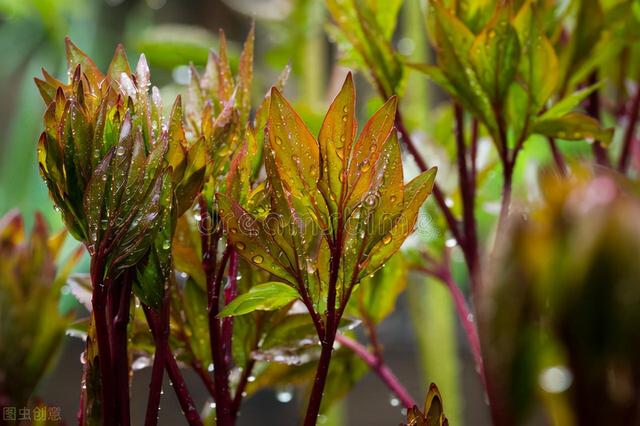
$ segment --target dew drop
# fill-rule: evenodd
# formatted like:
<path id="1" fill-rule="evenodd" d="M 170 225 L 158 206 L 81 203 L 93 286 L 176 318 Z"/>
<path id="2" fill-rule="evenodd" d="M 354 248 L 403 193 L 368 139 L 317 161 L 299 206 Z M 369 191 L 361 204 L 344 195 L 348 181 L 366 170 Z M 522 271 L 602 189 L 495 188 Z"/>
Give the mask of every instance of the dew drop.
<path id="1" fill-rule="evenodd" d="M 388 244 L 392 241 L 392 236 L 389 234 L 388 234 L 384 236 L 382 240 L 383 244 L 387 245 Z"/>
<path id="2" fill-rule="evenodd" d="M 252 261 L 257 264 L 261 264 L 263 262 L 264 258 L 262 256 L 258 255 L 257 255 L 252 258 Z"/>
<path id="3" fill-rule="evenodd" d="M 573 376 L 570 370 L 566 367 L 561 365 L 553 366 L 546 369 L 541 373 L 538 379 L 540 387 L 548 393 L 561 393 L 567 390 L 571 385 L 573 380 Z"/>
<path id="4" fill-rule="evenodd" d="M 239 250 L 244 250 L 246 246 L 245 245 L 245 244 L 241 242 L 237 242 L 236 244 L 236 248 Z"/>
<path id="5" fill-rule="evenodd" d="M 289 402 L 293 399 L 293 394 L 294 393 L 289 390 L 281 390 L 276 393 L 276 397 L 278 401 L 285 404 Z"/>
<path id="6" fill-rule="evenodd" d="M 275 141 L 277 145 L 282 145 L 282 139 L 278 136 L 276 136 Z"/>
<path id="7" fill-rule="evenodd" d="M 162 246 L 163 250 L 167 250 L 169 249 L 171 245 L 169 240 L 168 239 L 164 241 Z"/>
<path id="8" fill-rule="evenodd" d="M 398 407 L 400 404 L 400 402 L 398 398 L 394 396 L 391 396 L 389 400 L 390 405 L 393 407 Z"/>

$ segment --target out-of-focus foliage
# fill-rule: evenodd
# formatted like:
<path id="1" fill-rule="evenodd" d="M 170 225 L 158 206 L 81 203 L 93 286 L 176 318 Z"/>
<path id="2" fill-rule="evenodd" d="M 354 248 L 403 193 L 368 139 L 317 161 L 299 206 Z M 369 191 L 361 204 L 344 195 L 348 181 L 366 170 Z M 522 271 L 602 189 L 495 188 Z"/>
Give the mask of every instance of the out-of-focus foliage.
<path id="1" fill-rule="evenodd" d="M 527 1 L 518 8 L 510 4 L 501 5 L 484 10 L 484 25 L 474 33 L 463 21 L 464 16 L 457 15 L 439 1 L 432 1 L 430 5 L 430 34 L 437 53 L 437 66 L 417 64 L 412 66 L 426 74 L 483 123 L 500 151 L 520 144 L 534 133 L 570 140 L 598 139 L 606 144 L 611 140 L 612 130 L 602 129 L 596 120 L 582 113 L 572 111 L 591 91 L 583 90 L 567 96 L 562 93 L 557 94 L 561 80 L 561 71 L 558 55 L 544 28 L 542 18 L 547 11 L 544 6 Z M 556 94 L 554 103 L 549 107 L 549 100 Z"/>
<path id="2" fill-rule="evenodd" d="M 11 211 L 0 219 L 0 407 L 18 406 L 23 407 L 28 406 L 38 383 L 51 368 L 57 356 L 66 328 L 70 325 L 72 314 L 63 315 L 59 310 L 60 291 L 68 275 L 77 262 L 83 251 L 77 250 L 58 266 L 60 252 L 66 235 L 65 231 L 51 235 L 41 215 L 36 214 L 34 227 L 30 234 L 26 234 L 22 216 L 16 211 Z"/>
<path id="3" fill-rule="evenodd" d="M 333 36 L 340 47 L 347 65 L 359 69 L 364 72 L 385 97 L 389 97 L 398 92 L 402 83 L 403 67 L 392 46 L 391 41 L 397 22 L 398 13 L 402 4 L 401 0 L 384 1 L 368 0 L 328 0 L 327 7 L 335 23 L 329 26 L 329 34 Z"/>
<path id="4" fill-rule="evenodd" d="M 541 408 L 550 424 L 629 424 L 637 422 L 640 367 L 638 352 L 640 314 L 637 307 L 640 302 L 640 269 L 636 258 L 640 245 L 640 201 L 635 185 L 618 176 L 600 170 L 595 172 L 586 168 L 577 168 L 574 176 L 565 180 L 551 174 L 541 176 L 544 202 L 527 216 L 514 215 L 512 235 L 502 242 L 499 256 L 492 270 L 491 287 L 483 295 L 481 328 L 490 383 L 497 395 L 496 402 L 504 421 L 523 423 Z"/>

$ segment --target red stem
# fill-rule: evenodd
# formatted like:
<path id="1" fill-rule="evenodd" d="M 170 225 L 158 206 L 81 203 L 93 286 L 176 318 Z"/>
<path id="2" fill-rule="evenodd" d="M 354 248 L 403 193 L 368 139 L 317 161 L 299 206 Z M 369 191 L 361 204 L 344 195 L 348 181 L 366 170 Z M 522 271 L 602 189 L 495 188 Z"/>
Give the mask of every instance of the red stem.
<path id="1" fill-rule="evenodd" d="M 502 195 L 501 206 L 498 224 L 498 236 L 505 224 L 508 217 L 511 199 L 512 186 L 513 170 L 512 165 L 508 163 L 503 165 L 503 182 Z"/>
<path id="2" fill-rule="evenodd" d="M 304 426 L 312 426 L 316 425 L 317 418 L 319 414 L 324 390 L 329 369 L 335 336 L 335 333 L 327 329 L 325 335 L 325 339 L 322 343 L 321 354 L 318 365 L 304 421 Z"/>
<path id="3" fill-rule="evenodd" d="M 209 333 L 214 374 L 217 424 L 221 426 L 228 426 L 232 424 L 231 405 L 228 377 L 228 368 L 225 357 L 224 345 L 222 343 L 222 332 L 221 328 L 222 322 L 217 316 L 219 312 L 220 295 L 223 276 L 227 261 L 230 255 L 231 248 L 229 246 L 224 252 L 215 277 L 209 273 L 207 277 L 208 282 L 213 279 L 213 283 L 208 284 L 212 289 L 209 307 Z"/>
<path id="4" fill-rule="evenodd" d="M 200 226 L 200 232 L 202 251 L 202 264 L 206 277 L 208 301 L 208 315 L 210 346 L 214 371 L 214 385 L 216 408 L 216 424 L 220 426 L 228 426 L 232 425 L 231 399 L 229 390 L 228 369 L 222 337 L 222 321 L 218 318 L 222 281 L 224 273 L 232 248 L 228 245 L 219 264 L 217 262 L 217 245 L 221 234 L 217 229 L 217 223 L 213 223 L 214 218 L 210 213 L 208 204 L 202 195 L 199 201 L 202 220 L 207 220 L 206 226 Z"/>
<path id="5" fill-rule="evenodd" d="M 428 275 L 435 277 L 445 284 L 451 293 L 458 316 L 461 322 L 471 349 L 474 360 L 476 370 L 485 386 L 484 366 L 480 342 L 475 322 L 473 321 L 473 317 L 463 294 L 457 284 L 454 280 L 448 267 L 442 266 L 436 270 L 432 270 L 427 268 L 419 268 L 420 271 Z"/>
<path id="6" fill-rule="evenodd" d="M 229 283 L 224 290 L 225 305 L 234 300 L 237 296 L 238 291 L 237 284 L 237 279 L 239 258 L 235 250 L 231 247 L 230 251 L 228 277 Z M 232 361 L 232 345 L 233 323 L 233 315 L 222 319 L 222 340 L 224 347 L 225 361 L 229 366 Z"/>
<path id="7" fill-rule="evenodd" d="M 568 172 L 567 166 L 561 153 L 558 148 L 554 138 L 548 137 L 547 139 L 556 165 L 559 172 L 562 176 L 566 176 Z"/>
<path id="8" fill-rule="evenodd" d="M 255 364 L 255 360 L 251 359 L 247 363 L 245 369 L 242 374 L 238 383 L 234 397 L 232 403 L 232 411 L 234 420 L 238 415 L 244 394 L 245 389 L 248 383 L 249 378 L 253 372 L 253 368 Z"/>
<path id="9" fill-rule="evenodd" d="M 210 395 L 215 400 L 216 393 L 215 386 L 211 377 L 198 361 L 194 361 L 191 365 L 193 369 L 200 378 Z"/>
<path id="10" fill-rule="evenodd" d="M 628 122 L 623 139 L 623 145 L 619 161 L 618 168 L 621 173 L 626 173 L 628 168 L 631 156 L 631 148 L 639 113 L 640 109 L 640 84 L 636 90 L 636 93 L 633 99 L 631 109 L 628 116 Z"/>
<path id="11" fill-rule="evenodd" d="M 116 399 L 120 422 L 119 425 L 130 425 L 129 371 L 128 350 L 127 352 L 128 340 L 127 329 L 129 321 L 132 279 L 130 273 L 125 273 L 117 287 L 115 282 L 112 286 L 113 292 L 112 304 L 113 308 L 112 334 L 112 363 L 114 370 L 116 381 Z"/>
<path id="12" fill-rule="evenodd" d="M 475 193 L 472 178 L 468 169 L 467 162 L 467 153 L 464 135 L 464 120 L 462 107 L 454 103 L 454 112 L 456 124 L 457 165 L 458 165 L 459 183 L 460 190 L 462 197 L 464 238 L 463 253 L 468 266 L 471 283 L 474 293 L 478 290 L 480 278 L 479 267 L 477 234 L 477 230 L 474 207 L 475 207 Z M 472 158 L 472 163 L 476 161 Z"/>
<path id="13" fill-rule="evenodd" d="M 464 243 L 461 233 L 460 233 L 458 220 L 454 217 L 452 212 L 446 204 L 445 197 L 437 183 L 435 183 L 432 192 L 437 204 L 442 212 L 448 225 L 449 229 L 451 233 L 458 243 L 461 247 Z M 401 134 L 403 142 L 414 159 L 421 171 L 427 171 L 429 168 L 417 149 L 411 138 L 409 133 L 406 128 L 399 110 L 398 109 L 396 117 L 395 124 L 398 131 Z"/>
<path id="14" fill-rule="evenodd" d="M 187 388 L 176 361 L 167 343 L 164 348 L 164 354 L 166 361 L 166 366 L 168 375 L 173 385 L 175 393 L 183 411 L 187 422 L 192 426 L 203 426 L 203 424 L 192 398 Z"/>
<path id="15" fill-rule="evenodd" d="M 191 396 L 175 359 L 169 345 L 168 340 L 165 340 L 161 337 L 164 332 L 161 316 L 148 307 L 143 305 L 145 314 L 157 347 L 161 348 L 164 361 L 165 367 L 186 420 L 192 426 L 204 426 Z"/>
<path id="16" fill-rule="evenodd" d="M 165 352 L 163 348 L 168 344 L 169 332 L 169 317 L 170 303 L 168 294 L 169 290 L 165 289 L 166 293 L 161 308 L 161 312 L 159 316 L 145 305 L 144 308 L 148 321 L 155 321 L 154 325 L 150 325 L 152 331 L 157 329 L 161 332 L 153 334 L 156 341 L 156 346 L 152 371 L 152 375 L 149 387 L 149 392 L 145 420 L 145 426 L 153 426 L 157 425 L 159 408 L 162 391 L 162 387 L 165 365 Z"/>
<path id="17" fill-rule="evenodd" d="M 589 96 L 587 111 L 589 115 L 599 121 L 600 121 L 600 102 L 599 91 L 595 89 Z M 595 140 L 592 145 L 592 150 L 598 164 L 607 167 L 611 165 L 608 157 L 607 152 L 599 141 Z M 589 85 L 596 84 L 598 78 L 596 70 L 589 76 Z"/>
<path id="18" fill-rule="evenodd" d="M 375 355 L 370 352 L 360 343 L 342 334 L 338 333 L 335 340 L 343 346 L 348 348 L 361 358 L 379 377 L 385 384 L 399 399 L 405 408 L 409 409 L 416 405 L 415 402 L 406 389 L 388 366 L 384 362 L 381 357 Z"/>
<path id="19" fill-rule="evenodd" d="M 93 288 L 92 299 L 92 308 L 94 320 L 99 357 L 99 362 L 102 391 L 103 425 L 108 426 L 113 425 L 115 419 L 113 415 L 116 411 L 115 396 L 115 392 L 111 364 L 111 358 L 109 340 L 109 331 L 107 319 L 105 290 L 104 271 L 100 254 L 92 257 L 90 269 Z"/>

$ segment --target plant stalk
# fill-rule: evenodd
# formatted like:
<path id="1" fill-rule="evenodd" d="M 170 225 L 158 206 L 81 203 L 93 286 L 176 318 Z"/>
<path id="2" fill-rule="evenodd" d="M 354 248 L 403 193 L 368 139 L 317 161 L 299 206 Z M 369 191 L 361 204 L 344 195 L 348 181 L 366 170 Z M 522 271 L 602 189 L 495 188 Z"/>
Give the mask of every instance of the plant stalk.
<path id="1" fill-rule="evenodd" d="M 214 368 L 214 375 L 217 425 L 222 426 L 228 426 L 232 425 L 231 401 L 230 397 L 228 377 L 228 367 L 226 361 L 224 344 L 222 340 L 222 320 L 218 318 L 221 288 L 225 269 L 232 249 L 230 245 L 224 252 L 215 276 L 208 274 L 207 280 L 209 281 L 213 278 L 214 282 L 208 284 L 212 289 L 211 297 L 209 307 L 209 332 L 211 348 L 212 360 Z"/>
<path id="2" fill-rule="evenodd" d="M 225 304 L 228 304 L 236 298 L 238 291 L 237 282 L 238 266 L 239 260 L 238 255 L 234 249 L 230 247 L 229 266 L 228 278 L 229 280 L 228 286 L 224 290 Z M 222 319 L 222 342 L 224 346 L 225 361 L 227 365 L 231 365 L 232 359 L 232 345 L 233 323 L 233 315 Z"/>
<path id="3" fill-rule="evenodd" d="M 189 425 L 194 426 L 204 426 L 191 396 L 175 359 L 169 345 L 168 340 L 161 339 L 162 332 L 160 315 L 144 305 L 144 311 L 157 347 L 161 348 L 166 370 L 174 389 L 174 391 L 181 407 L 184 415 Z"/>
<path id="4" fill-rule="evenodd" d="M 159 407 L 161 398 L 165 364 L 166 364 L 164 347 L 168 345 L 169 331 L 169 315 L 170 303 L 168 293 L 170 289 L 165 289 L 166 293 L 164 297 L 160 315 L 152 321 L 157 322 L 157 326 L 159 333 L 154 333 L 154 338 L 157 342 L 154 356 L 154 360 L 152 368 L 152 373 L 149 390 L 145 420 L 145 426 L 153 426 L 157 425 L 158 419 Z M 150 319 L 149 315 L 154 316 L 158 315 L 145 305 L 143 308 L 149 321 Z M 151 327 L 153 332 L 157 327 Z"/>
<path id="5" fill-rule="evenodd" d="M 553 157 L 554 161 L 559 172 L 561 176 L 567 176 L 568 170 L 562 154 L 558 148 L 554 138 L 550 137 L 547 138 Z"/>
<path id="6" fill-rule="evenodd" d="M 486 385 L 484 370 L 484 366 L 480 342 L 476 325 L 470 310 L 463 294 L 453 277 L 449 268 L 444 266 L 435 271 L 427 268 L 421 268 L 420 271 L 436 278 L 446 285 L 450 292 L 458 315 L 466 335 L 474 360 L 476 372 L 478 373 L 483 383 Z"/>
<path id="7" fill-rule="evenodd" d="M 634 137 L 634 135 L 640 109 L 640 88 L 639 86 L 633 99 L 631 109 L 628 116 L 628 123 L 624 134 L 622 151 L 619 159 L 618 170 L 623 174 L 627 172 L 631 156 L 631 148 Z"/>
<path id="8" fill-rule="evenodd" d="M 446 203 L 445 197 L 437 183 L 434 183 L 432 192 L 437 204 L 442 212 L 452 235 L 461 246 L 465 243 L 459 229 L 459 225 L 458 221 L 453 215 Z M 401 135 L 404 143 L 410 153 L 413 157 L 420 170 L 424 171 L 428 170 L 428 166 L 420 154 L 412 140 L 410 135 L 404 124 L 400 111 L 398 109 L 395 122 L 396 128 Z"/>
<path id="9" fill-rule="evenodd" d="M 255 364 L 255 360 L 250 359 L 247 364 L 242 374 L 238 383 L 232 403 L 232 411 L 233 419 L 235 420 L 239 412 L 243 397 L 244 392 L 247 385 Z"/>
<path id="10" fill-rule="evenodd" d="M 467 165 L 467 152 L 464 134 L 464 121 L 463 110 L 458 104 L 454 104 L 454 112 L 456 124 L 455 135 L 457 150 L 457 160 L 460 192 L 462 196 L 464 239 L 463 240 L 463 253 L 469 270 L 469 274 L 474 294 L 478 291 L 480 279 L 478 246 L 477 237 L 477 228 L 475 216 L 475 191 L 472 174 Z M 470 161 L 475 162 L 473 158 Z"/>
<path id="11" fill-rule="evenodd" d="M 589 115 L 599 121 L 600 121 L 600 102 L 599 91 L 595 89 L 589 96 L 587 111 Z M 610 163 L 606 150 L 598 140 L 595 140 L 592 145 L 592 150 L 597 163 L 602 166 L 609 167 Z M 597 71 L 594 71 L 589 78 L 589 85 L 593 85 L 597 83 L 598 78 Z"/>
<path id="12" fill-rule="evenodd" d="M 330 364 L 333 349 L 333 345 L 335 338 L 335 331 L 327 329 L 324 340 L 321 345 L 321 354 L 318 365 L 304 421 L 304 426 L 315 426 L 320 410 L 325 386 Z"/>
<path id="13" fill-rule="evenodd" d="M 111 336 L 112 340 L 111 344 L 112 364 L 115 371 L 116 385 L 116 400 L 119 417 L 119 424 L 127 426 L 130 425 L 130 404 L 129 379 L 128 340 L 127 329 L 129 321 L 132 282 L 132 278 L 129 273 L 125 273 L 121 282 L 116 285 L 116 282 L 111 286 L 113 315 Z"/>
<path id="14" fill-rule="evenodd" d="M 374 371 L 385 384 L 399 399 L 404 407 L 408 409 L 413 407 L 416 403 L 391 369 L 386 365 L 381 357 L 371 353 L 361 344 L 355 340 L 339 333 L 336 336 L 336 341 L 356 354 Z"/>
<path id="15" fill-rule="evenodd" d="M 192 426 L 204 426 L 191 396 L 187 388 L 176 361 L 167 343 L 164 347 L 167 373 L 173 385 L 175 393 L 183 411 L 186 421 Z"/>
<path id="16" fill-rule="evenodd" d="M 94 320 L 99 357 L 100 371 L 102 390 L 102 417 L 103 425 L 110 426 L 115 424 L 113 415 L 116 411 L 115 396 L 115 391 L 112 373 L 110 348 L 109 341 L 109 329 L 107 319 L 105 289 L 104 270 L 101 259 L 101 253 L 99 253 L 91 258 L 90 272 L 93 287 L 92 298 L 92 309 Z"/>

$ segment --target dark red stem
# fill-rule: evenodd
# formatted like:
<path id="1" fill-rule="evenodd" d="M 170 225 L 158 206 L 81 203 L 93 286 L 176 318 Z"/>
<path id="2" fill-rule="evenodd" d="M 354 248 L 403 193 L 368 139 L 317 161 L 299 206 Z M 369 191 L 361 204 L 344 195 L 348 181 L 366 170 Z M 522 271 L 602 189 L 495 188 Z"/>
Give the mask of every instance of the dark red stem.
<path id="1" fill-rule="evenodd" d="M 595 90 L 589 95 L 587 109 L 589 115 L 599 121 L 600 121 L 600 103 L 599 90 Z M 597 163 L 603 166 L 610 166 L 610 162 L 606 151 L 599 140 L 595 140 L 592 145 L 592 150 Z M 597 83 L 598 76 L 596 70 L 589 76 L 589 86 Z"/>
<path id="2" fill-rule="evenodd" d="M 222 337 L 222 322 L 217 316 L 220 311 L 220 299 L 224 272 L 232 249 L 229 245 L 224 252 L 219 264 L 217 260 L 217 247 L 220 236 L 217 219 L 210 211 L 207 201 L 201 195 L 199 202 L 202 220 L 207 222 L 200 226 L 200 232 L 202 252 L 202 264 L 206 277 L 208 301 L 208 315 L 210 346 L 214 371 L 214 397 L 216 404 L 216 424 L 220 426 L 229 426 L 233 424 L 231 408 L 231 400 L 229 388 L 229 367 L 226 361 L 225 349 Z"/>
<path id="3" fill-rule="evenodd" d="M 248 381 L 253 372 L 253 368 L 255 364 L 255 360 L 251 359 L 247 363 L 245 368 L 243 371 L 237 386 L 235 394 L 232 403 L 232 408 L 233 418 L 235 419 L 238 415 Z"/>
<path id="4" fill-rule="evenodd" d="M 222 343 L 222 321 L 217 317 L 220 307 L 220 296 L 224 271 L 230 255 L 230 245 L 225 251 L 215 274 L 213 269 L 210 265 L 204 268 L 207 273 L 207 288 L 210 288 L 209 314 L 208 318 L 209 322 L 209 333 L 212 359 L 214 370 L 215 395 L 217 424 L 221 426 L 228 426 L 232 425 L 231 403 L 228 378 L 228 366 L 226 362 L 224 345 Z M 207 258 L 202 261 L 207 263 Z M 209 255 L 209 259 L 213 258 Z"/>
<path id="5" fill-rule="evenodd" d="M 315 426 L 320 411 L 322 399 L 330 364 L 335 336 L 335 332 L 326 331 L 324 340 L 321 344 L 321 353 L 308 405 L 304 421 L 304 426 Z"/>
<path id="6" fill-rule="evenodd" d="M 111 335 L 112 339 L 111 345 L 112 363 L 114 370 L 111 374 L 114 374 L 116 379 L 116 400 L 120 425 L 130 425 L 129 371 L 128 347 L 128 340 L 127 329 L 129 321 L 132 279 L 130 273 L 126 272 L 119 283 L 113 283 L 110 290 L 113 290 L 112 297 L 113 318 Z"/>
<path id="7" fill-rule="evenodd" d="M 548 143 L 553 156 L 554 161 L 559 172 L 563 176 L 567 176 L 568 170 L 562 154 L 558 148 L 554 138 L 548 137 Z"/>
<path id="8" fill-rule="evenodd" d="M 636 93 L 633 99 L 630 111 L 628 115 L 628 123 L 624 133 L 622 151 L 619 160 L 618 168 L 621 173 L 626 173 L 628 168 L 631 156 L 631 147 L 633 141 L 640 108 L 640 85 L 636 88 Z"/>
<path id="9" fill-rule="evenodd" d="M 416 405 L 414 400 L 392 371 L 384 362 L 382 358 L 370 352 L 360 343 L 339 333 L 336 336 L 336 341 L 356 354 L 374 371 L 385 384 L 399 399 L 405 408 L 411 408 Z"/>
<path id="10" fill-rule="evenodd" d="M 458 221 L 453 215 L 446 203 L 445 197 L 438 184 L 435 182 L 432 192 L 437 204 L 444 216 L 451 233 L 461 247 L 464 243 L 459 227 Z M 423 171 L 428 170 L 429 168 L 414 144 L 408 131 L 405 126 L 399 110 L 398 109 L 395 122 L 396 128 L 401 135 L 403 141 L 409 152 L 413 157 L 420 170 Z"/>
<path id="11" fill-rule="evenodd" d="M 157 319 L 155 319 L 155 312 L 147 313 L 147 317 L 149 322 L 149 315 L 154 316 L 153 320 L 158 330 L 154 336 L 156 343 L 152 373 L 149 390 L 145 420 L 145 426 L 153 426 L 157 425 L 158 419 L 159 407 L 161 398 L 165 364 L 165 353 L 164 349 L 168 344 L 169 335 L 170 331 L 169 326 L 169 317 L 170 303 L 168 295 L 168 289 L 166 289 L 166 294 L 163 300 L 163 304 L 160 308 L 161 312 Z M 144 306 L 145 311 L 150 311 L 150 307 Z M 152 330 L 157 329 L 153 325 Z"/>
<path id="12" fill-rule="evenodd" d="M 99 362 L 102 390 L 102 405 L 103 413 L 102 415 L 103 425 L 107 426 L 114 425 L 115 418 L 112 414 L 116 412 L 115 395 L 115 391 L 112 372 L 110 347 L 109 342 L 109 330 L 107 318 L 106 299 L 106 290 L 104 276 L 104 268 L 102 262 L 102 257 L 99 253 L 91 258 L 90 272 L 93 286 L 92 305 L 99 357 Z"/>
<path id="13" fill-rule="evenodd" d="M 237 283 L 238 265 L 239 259 L 236 252 L 232 247 L 230 249 L 228 276 L 228 285 L 225 287 L 224 292 L 225 304 L 229 303 L 237 297 L 238 290 Z M 222 340 L 224 347 L 225 361 L 227 365 L 230 365 L 232 361 L 232 345 L 233 323 L 233 316 L 222 319 Z"/>
<path id="14" fill-rule="evenodd" d="M 474 293 L 478 290 L 480 278 L 477 233 L 477 227 L 475 217 L 475 189 L 472 181 L 474 172 L 469 170 L 467 163 L 467 151 L 464 134 L 464 119 L 462 107 L 454 103 L 454 111 L 456 126 L 455 130 L 457 150 L 457 160 L 459 180 L 459 185 L 462 198 L 464 237 L 462 247 L 464 256 L 469 269 L 470 279 Z M 475 162 L 473 157 L 470 162 Z"/>
<path id="15" fill-rule="evenodd" d="M 452 296 L 457 313 L 462 325 L 469 343 L 474 360 L 476 370 L 485 386 L 484 366 L 480 342 L 476 325 L 465 298 L 457 283 L 455 282 L 448 266 L 441 266 L 434 270 L 427 268 L 421 268 L 420 271 L 439 280 L 447 286 Z"/>
<path id="16" fill-rule="evenodd" d="M 204 426 L 191 396 L 175 359 L 169 345 L 168 341 L 161 338 L 163 331 L 161 316 L 150 308 L 143 305 L 145 314 L 157 347 L 160 347 L 163 353 L 165 367 L 184 415 L 189 425 L 194 426 Z"/>
<path id="17" fill-rule="evenodd" d="M 203 426 L 202 421 L 184 381 L 176 361 L 167 343 L 164 348 L 165 350 L 165 361 L 168 375 L 173 385 L 175 393 L 189 425 L 194 426 Z"/>

